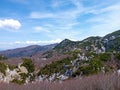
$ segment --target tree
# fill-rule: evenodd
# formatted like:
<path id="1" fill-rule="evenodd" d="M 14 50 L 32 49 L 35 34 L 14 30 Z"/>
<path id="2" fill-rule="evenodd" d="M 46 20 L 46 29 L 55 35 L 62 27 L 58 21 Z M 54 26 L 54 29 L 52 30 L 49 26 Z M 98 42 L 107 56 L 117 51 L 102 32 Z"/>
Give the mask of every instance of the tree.
<path id="1" fill-rule="evenodd" d="M 31 59 L 23 58 L 23 62 L 22 66 L 26 67 L 29 73 L 30 73 L 34 72 L 35 68 L 35 67 Z"/>
<path id="2" fill-rule="evenodd" d="M 110 59 L 110 54 L 106 53 L 101 54 L 99 55 L 99 59 L 102 61 L 109 61 Z"/>
<path id="3" fill-rule="evenodd" d="M 0 72 L 4 74 L 5 74 L 6 68 L 7 70 L 7 65 L 5 63 L 1 63 L 0 61 Z"/>
<path id="4" fill-rule="evenodd" d="M 120 59 L 120 53 L 116 53 L 118 54 L 115 54 L 115 56 L 119 61 Z"/>

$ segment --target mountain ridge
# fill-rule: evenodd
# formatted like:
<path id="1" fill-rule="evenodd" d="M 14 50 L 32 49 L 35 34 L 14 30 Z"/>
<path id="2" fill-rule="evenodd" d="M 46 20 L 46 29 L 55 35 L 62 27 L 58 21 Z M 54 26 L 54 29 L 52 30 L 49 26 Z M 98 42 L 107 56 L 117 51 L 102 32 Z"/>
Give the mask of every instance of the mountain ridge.
<path id="1" fill-rule="evenodd" d="M 70 47 L 71 50 L 72 48 L 72 50 L 76 48 L 83 49 L 91 51 L 94 50 L 92 48 L 96 49 L 94 48 L 102 49 L 104 47 L 106 50 L 105 51 L 120 51 L 119 47 L 120 43 L 120 30 L 113 32 L 104 36 L 105 37 L 96 36 L 92 36 L 85 39 L 81 41 L 72 41 L 68 39 L 63 40 L 63 41 L 54 47 L 54 50 L 57 50 L 55 49 L 59 50 L 61 48 L 62 49 L 63 48 L 64 49 L 65 47 L 68 51 Z M 69 45 L 69 48 L 66 48 L 68 45 Z M 114 49 L 112 50 L 111 49 L 114 47 Z M 67 41 L 66 43 L 64 42 Z M 106 41 L 107 39 L 107 43 Z M 62 47 L 60 47 L 61 45 Z M 110 46 L 111 45 L 113 46 Z"/>
<path id="2" fill-rule="evenodd" d="M 18 50 L 18 52 L 22 53 L 25 55 L 23 52 L 27 53 L 28 55 L 27 51 L 29 52 L 33 50 L 39 55 L 37 56 L 30 56 L 26 58 L 20 58 L 24 61 L 21 63 L 19 63 L 15 66 L 9 66 L 1 61 L 0 65 L 1 63 L 2 68 L 0 69 L 3 75 L 1 76 L 3 77 L 2 80 L 3 82 L 11 82 L 21 84 L 27 83 L 33 81 L 50 81 L 48 82 L 64 81 L 72 79 L 79 76 L 80 77 L 84 76 L 93 75 L 101 73 L 102 74 L 106 74 L 110 72 L 117 72 L 120 68 L 120 53 L 119 49 L 120 39 L 119 35 L 120 31 L 117 31 L 103 37 L 95 36 L 89 37 L 81 41 L 72 41 L 68 39 L 63 40 L 63 41 L 58 44 L 54 45 L 48 45 L 43 47 L 36 45 L 30 46 L 23 48 L 22 47 L 22 52 L 20 52 L 21 49 Z M 16 80 L 16 77 L 12 78 L 11 71 L 15 71 L 21 79 L 17 78 Z M 39 52 L 43 50 L 45 52 L 41 54 L 39 53 L 37 53 L 37 51 Z M 4 81 L 7 78 L 9 78 L 9 81 Z M 7 61 L 8 60 L 3 60 L 3 62 Z M 19 55 L 21 55 L 22 54 L 16 53 Z M 34 52 L 30 54 L 33 55 Z M 9 73 L 8 71 L 11 69 L 11 70 Z M 24 68 L 24 70 L 20 69 L 23 68 Z M 5 56 L 1 56 L 2 58 Z M 22 74 L 20 73 L 24 73 L 24 75 Z M 13 58 L 9 58 L 12 59 L 13 61 Z M 15 59 L 16 61 L 18 60 L 16 59 Z M 17 71 L 18 69 L 19 71 L 19 72 Z M 14 75 L 15 77 L 16 75 L 16 74 Z M 13 54 L 14 55 L 15 51 Z M 26 48 L 26 52 L 25 50 Z M 10 75 L 10 79 L 9 77 Z"/>
<path id="3" fill-rule="evenodd" d="M 39 52 L 44 52 L 52 49 L 52 47 L 53 49 L 55 45 L 58 45 L 56 44 L 51 44 L 49 45 L 42 46 L 38 45 L 33 45 L 25 47 L 24 47 L 13 49 L 2 51 L 0 51 L 0 55 L 1 54 L 5 56 L 10 58 L 13 57 L 29 57 Z"/>
<path id="4" fill-rule="evenodd" d="M 33 45 L 26 47 L 14 49 L 10 50 L 0 51 L 0 55 L 1 54 L 8 57 L 21 57 L 26 56 L 30 57 L 30 56 L 34 55 L 39 52 L 43 52 L 43 53 L 47 54 L 47 52 L 48 52 L 51 57 L 53 55 L 50 55 L 51 54 L 57 54 L 55 53 L 63 54 L 70 51 L 74 51 L 74 50 L 78 49 L 82 51 L 89 52 L 97 52 L 95 53 L 106 52 L 110 51 L 119 52 L 120 50 L 120 30 L 117 30 L 117 31 L 110 33 L 102 37 L 98 36 L 92 36 L 80 41 L 73 41 L 68 39 L 64 39 L 64 40 L 57 44 L 45 45 L 46 46 Z M 48 56 L 46 55 L 45 55 L 46 57 Z"/>

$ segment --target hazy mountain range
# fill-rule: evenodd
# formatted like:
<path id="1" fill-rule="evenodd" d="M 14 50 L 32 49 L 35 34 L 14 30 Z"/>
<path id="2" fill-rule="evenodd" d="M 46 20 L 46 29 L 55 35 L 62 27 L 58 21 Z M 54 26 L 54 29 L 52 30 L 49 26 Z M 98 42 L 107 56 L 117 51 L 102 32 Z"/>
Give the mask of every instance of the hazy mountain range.
<path id="1" fill-rule="evenodd" d="M 39 45 L 33 45 L 21 48 L 18 48 L 9 50 L 1 51 L 0 54 L 1 54 L 7 57 L 29 57 L 37 53 L 44 52 L 50 50 L 56 46 L 56 44 L 52 44 L 50 45 L 41 46 Z"/>

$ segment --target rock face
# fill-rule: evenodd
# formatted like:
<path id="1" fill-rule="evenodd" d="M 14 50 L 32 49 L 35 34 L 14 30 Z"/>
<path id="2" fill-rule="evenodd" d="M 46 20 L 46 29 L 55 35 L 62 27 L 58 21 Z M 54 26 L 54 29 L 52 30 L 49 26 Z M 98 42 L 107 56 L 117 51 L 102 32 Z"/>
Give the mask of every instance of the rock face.
<path id="1" fill-rule="evenodd" d="M 77 76 L 90 75 L 100 73 L 115 72 L 120 69 L 120 30 L 116 31 L 103 37 L 89 37 L 81 41 L 73 41 L 66 39 L 56 45 L 45 46 L 41 48 L 41 45 L 40 48 L 42 49 L 39 49 L 39 46 L 35 46 L 19 49 L 17 49 L 19 53 L 17 53 L 19 56 L 20 51 L 22 51 L 23 55 L 32 55 L 37 52 L 39 52 L 43 50 L 48 51 L 43 54 L 42 60 L 45 62 L 50 61 L 47 59 L 56 55 L 57 58 L 55 59 L 59 59 L 61 60 L 57 60 L 48 64 L 47 64 L 36 71 L 34 63 L 32 63 L 32 60 L 26 59 L 24 59 L 23 63 L 20 64 L 16 67 L 12 67 L 5 65 L 7 64 L 0 63 L 0 81 L 3 81 L 8 83 L 10 82 L 23 83 L 27 83 L 31 81 L 51 81 L 63 81 Z M 61 55 L 66 55 L 66 57 L 62 59 L 60 59 L 60 54 Z M 15 51 L 13 54 L 13 51 L 11 55 L 10 56 L 14 55 Z M 34 52 L 30 53 L 32 52 L 30 51 L 36 51 Z"/>
<path id="2" fill-rule="evenodd" d="M 33 81 L 35 77 L 34 74 L 34 65 L 30 59 L 23 59 L 23 62 L 18 64 L 17 66 L 14 66 L 3 63 L 0 63 L 0 67 L 1 65 L 0 70 L 0 82 L 10 83 L 11 82 L 19 84 L 22 84 L 27 83 Z"/>

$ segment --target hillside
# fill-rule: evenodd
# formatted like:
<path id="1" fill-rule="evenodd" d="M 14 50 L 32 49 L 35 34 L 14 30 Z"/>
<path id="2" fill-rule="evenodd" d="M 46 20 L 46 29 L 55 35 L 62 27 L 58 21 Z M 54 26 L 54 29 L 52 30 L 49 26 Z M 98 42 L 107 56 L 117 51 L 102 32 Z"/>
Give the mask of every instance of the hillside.
<path id="1" fill-rule="evenodd" d="M 89 37 L 81 41 L 72 41 L 68 39 L 64 39 L 63 41 L 58 44 L 53 44 L 44 46 L 34 45 L 22 48 L 19 48 L 10 50 L 0 51 L 0 55 L 1 54 L 8 57 L 29 57 L 38 53 L 42 52 L 44 53 L 43 56 L 46 57 L 52 57 L 54 55 L 58 54 L 62 54 L 67 53 L 71 51 L 78 50 L 78 49 L 82 51 L 83 52 L 94 52 L 98 53 L 110 51 L 113 52 L 113 51 L 115 52 L 119 52 L 120 50 L 120 30 L 116 31 L 112 33 L 105 35 L 104 37 L 94 36 Z"/>
<path id="2" fill-rule="evenodd" d="M 2 51 L 0 51 L 0 55 L 1 54 L 9 58 L 14 57 L 29 57 L 33 55 L 38 53 L 39 52 L 44 52 L 50 50 L 56 46 L 56 44 L 53 44 L 49 45 L 41 46 L 37 45 L 33 45 L 26 47 L 14 49 Z"/>
<path id="3" fill-rule="evenodd" d="M 89 37 L 81 41 L 72 41 L 68 39 L 66 39 L 61 42 L 53 48 L 54 49 L 50 51 L 53 55 L 57 53 L 58 55 L 59 53 L 62 54 L 66 53 L 76 50 L 80 50 L 82 52 L 94 52 L 98 53 L 107 52 L 119 52 L 120 50 L 120 30 L 116 31 L 112 33 L 108 34 L 103 37 L 95 36 Z M 46 52 L 45 54 L 47 54 Z M 51 54 L 50 56 L 52 56 Z"/>
<path id="4" fill-rule="evenodd" d="M 21 57 L 25 55 L 26 57 L 28 54 L 28 58 L 20 58 L 24 61 L 15 65 L 10 65 L 6 63 L 4 63 L 5 59 L 4 61 L 0 63 L 1 69 L 0 67 L 1 77 L 1 81 L 4 82 L 9 82 L 7 81 L 6 80 L 7 77 L 9 81 L 10 82 L 14 83 L 21 84 L 40 81 L 57 82 L 65 81 L 73 79 L 79 77 L 84 77 L 92 75 L 101 74 L 114 73 L 120 70 L 120 54 L 119 47 L 120 41 L 119 43 L 120 36 L 119 38 L 120 31 L 116 31 L 103 37 L 97 37 L 99 36 L 93 37 L 89 37 L 81 41 L 72 41 L 68 39 L 63 40 L 63 41 L 56 45 L 56 44 L 44 46 L 31 46 L 23 48 L 11 50 L 12 52 L 9 51 L 8 55 L 11 55 L 8 57 L 14 57 L 18 55 Z M 39 52 L 44 52 L 40 54 Z M 18 78 L 16 78 L 16 74 Z"/>
<path id="5" fill-rule="evenodd" d="M 109 34 L 104 37 L 103 36 L 102 42 L 106 48 L 106 51 L 118 51 L 119 53 L 120 49 L 120 30 L 117 31 Z"/>

